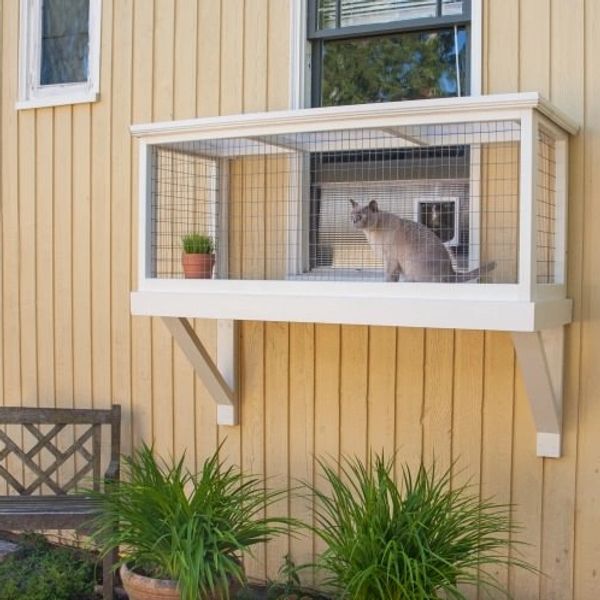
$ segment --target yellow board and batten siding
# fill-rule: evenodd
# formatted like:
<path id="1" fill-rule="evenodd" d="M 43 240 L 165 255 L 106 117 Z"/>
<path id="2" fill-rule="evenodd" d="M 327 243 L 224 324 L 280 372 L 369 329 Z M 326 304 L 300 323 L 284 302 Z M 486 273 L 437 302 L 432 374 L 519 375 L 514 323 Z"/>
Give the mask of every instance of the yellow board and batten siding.
<path id="1" fill-rule="evenodd" d="M 412 466 L 434 455 L 443 466 L 458 460 L 457 481 L 471 480 L 483 495 L 515 503 L 515 517 L 522 523 L 526 557 L 546 575 L 503 569 L 497 574 L 519 600 L 595 600 L 599 597 L 600 463 L 600 412 L 598 408 L 600 336 L 597 330 L 600 215 L 595 199 L 600 193 L 600 104 L 600 75 L 595 58 L 600 52 L 600 8 L 596 0 L 490 0 L 484 1 L 484 92 L 540 91 L 584 127 L 571 146 L 569 234 L 569 294 L 575 302 L 575 323 L 568 328 L 566 355 L 564 457 L 558 460 L 535 458 L 535 431 L 509 335 L 494 333 L 247 322 L 240 327 L 240 427 L 216 427 L 214 405 L 160 320 L 129 316 L 129 291 L 135 287 L 137 236 L 137 152 L 129 134 L 129 123 L 288 108 L 290 0 L 103 0 L 101 100 L 96 104 L 16 112 L 18 32 L 18 1 L 2 2 L 1 67 L 1 232 L 0 391 L 2 404 L 105 407 L 116 401 L 124 408 L 124 450 L 151 438 L 164 455 L 184 452 L 193 468 L 222 440 L 230 459 L 282 486 L 315 476 L 314 455 L 339 456 L 341 452 L 364 457 L 369 449 L 395 451 Z M 248 566 L 250 576 L 275 575 L 286 551 L 302 562 L 321 546 L 313 539 L 281 539 L 258 552 Z M 232 272 L 266 273 L 270 265 L 244 262 L 244 244 L 260 250 L 273 230 L 268 191 L 258 202 L 266 230 L 238 229 L 239 253 L 230 252 Z M 216 323 L 197 320 L 193 326 L 214 354 L 216 350 Z M 240 160 L 233 173 L 244 195 L 243 183 L 258 176 Z M 306 517 L 306 505 L 293 499 L 277 507 Z M 276 179 L 277 165 L 262 164 L 264 181 Z M 229 218 L 241 225 L 246 216 L 233 210 Z"/>

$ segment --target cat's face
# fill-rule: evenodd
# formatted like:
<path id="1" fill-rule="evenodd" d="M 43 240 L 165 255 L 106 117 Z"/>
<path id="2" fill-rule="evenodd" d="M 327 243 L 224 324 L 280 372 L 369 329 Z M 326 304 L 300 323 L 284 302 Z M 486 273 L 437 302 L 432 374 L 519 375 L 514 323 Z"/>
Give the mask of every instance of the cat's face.
<path id="1" fill-rule="evenodd" d="M 376 201 L 373 200 L 366 206 L 361 207 L 358 203 L 351 199 L 350 202 L 352 206 L 351 213 L 351 221 L 354 227 L 358 229 L 365 229 L 375 224 L 375 217 L 378 211 L 378 207 Z"/>

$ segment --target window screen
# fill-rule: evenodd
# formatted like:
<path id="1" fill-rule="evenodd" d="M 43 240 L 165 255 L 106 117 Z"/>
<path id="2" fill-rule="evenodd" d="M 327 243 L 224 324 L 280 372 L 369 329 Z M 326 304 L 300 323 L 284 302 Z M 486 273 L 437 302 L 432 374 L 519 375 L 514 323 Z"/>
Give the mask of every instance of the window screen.
<path id="1" fill-rule="evenodd" d="M 469 246 L 469 189 L 468 180 L 411 180 L 352 182 L 331 182 L 320 185 L 313 193 L 310 256 L 310 269 L 356 269 L 356 265 L 361 265 L 360 271 L 373 269 L 373 279 L 381 278 L 377 271 L 383 267 L 382 260 L 370 248 L 362 232 L 353 227 L 347 217 L 349 197 L 364 206 L 374 198 L 381 209 L 395 214 L 403 218 L 417 221 L 429 226 L 435 221 L 443 236 L 442 241 L 447 242 L 460 268 L 464 266 L 461 259 Z M 444 214 L 438 218 L 433 209 L 436 205 Z M 441 196 L 445 199 L 443 203 L 438 202 Z"/>

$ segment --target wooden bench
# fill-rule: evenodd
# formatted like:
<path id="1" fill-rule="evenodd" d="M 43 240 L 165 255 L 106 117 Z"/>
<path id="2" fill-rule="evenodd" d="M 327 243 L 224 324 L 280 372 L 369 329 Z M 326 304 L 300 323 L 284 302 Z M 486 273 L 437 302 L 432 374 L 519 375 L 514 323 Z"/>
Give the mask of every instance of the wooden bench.
<path id="1" fill-rule="evenodd" d="M 117 480 L 119 476 L 121 406 L 116 405 L 107 410 L 0 407 L 0 476 L 8 483 L 9 495 L 0 497 L 0 529 L 7 530 L 67 529 L 85 532 L 87 523 L 98 513 L 96 501 L 80 495 L 67 495 L 80 484 L 100 491 L 102 480 Z M 116 558 L 114 553 L 103 560 L 103 596 L 105 600 L 113 598 L 114 576 L 112 568 Z M 102 479 L 101 467 L 103 428 L 110 428 L 110 455 L 108 467 Z M 67 464 L 69 468 L 65 477 Z"/>

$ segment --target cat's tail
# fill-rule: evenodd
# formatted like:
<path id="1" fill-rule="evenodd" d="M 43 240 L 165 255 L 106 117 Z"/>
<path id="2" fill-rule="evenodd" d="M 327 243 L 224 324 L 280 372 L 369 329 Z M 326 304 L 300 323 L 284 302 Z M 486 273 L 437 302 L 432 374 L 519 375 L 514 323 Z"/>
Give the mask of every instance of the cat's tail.
<path id="1" fill-rule="evenodd" d="M 495 269 L 496 265 L 496 261 L 491 261 L 484 264 L 479 267 L 467 272 L 455 272 L 453 276 L 450 278 L 450 282 L 454 282 L 459 283 L 471 281 L 479 278 Z"/>

